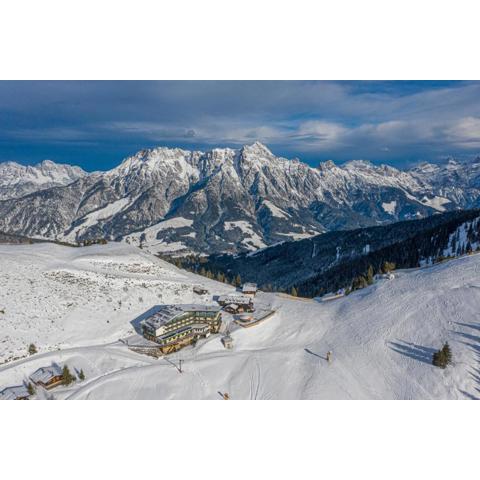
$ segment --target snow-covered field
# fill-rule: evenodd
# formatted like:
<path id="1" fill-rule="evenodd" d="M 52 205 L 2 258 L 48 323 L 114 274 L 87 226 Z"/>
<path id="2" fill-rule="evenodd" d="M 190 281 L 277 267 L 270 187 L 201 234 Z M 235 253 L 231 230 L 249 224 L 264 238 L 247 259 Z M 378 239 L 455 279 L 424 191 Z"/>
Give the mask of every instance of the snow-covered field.
<path id="1" fill-rule="evenodd" d="M 9 361 L 0 366 L 0 388 L 19 384 L 37 368 L 55 362 L 85 372 L 86 379 L 71 386 L 54 389 L 47 395 L 56 398 L 97 399 L 220 399 L 220 393 L 228 392 L 232 399 L 365 399 L 464 399 L 480 397 L 479 355 L 480 351 L 480 254 L 426 268 L 397 272 L 395 280 L 381 280 L 372 286 L 343 298 L 326 303 L 261 293 L 259 300 L 272 304 L 277 313 L 263 323 L 247 329 L 237 328 L 232 333 L 234 349 L 224 350 L 218 334 L 163 359 L 155 359 L 132 352 L 117 340 L 135 332 L 131 322 L 155 304 L 166 303 L 211 302 L 211 298 L 194 296 L 191 285 L 204 284 L 213 295 L 233 291 L 232 287 L 181 271 L 132 246 L 111 243 L 104 246 L 70 248 L 47 244 L 19 246 L 0 246 L 0 327 L 0 361 Z M 453 349 L 453 364 L 444 371 L 430 365 L 431 353 L 447 340 Z M 28 344 L 34 342 L 40 353 L 11 361 L 12 357 L 25 356 Z M 331 349 L 334 361 L 328 365 L 324 356 Z M 183 362 L 183 374 L 176 369 L 181 358 Z"/>

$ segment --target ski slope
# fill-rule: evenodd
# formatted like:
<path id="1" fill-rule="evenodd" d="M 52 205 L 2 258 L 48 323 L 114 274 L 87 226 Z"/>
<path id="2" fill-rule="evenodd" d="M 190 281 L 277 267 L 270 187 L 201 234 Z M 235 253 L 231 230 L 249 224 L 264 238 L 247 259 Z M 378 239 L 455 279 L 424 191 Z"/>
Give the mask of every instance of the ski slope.
<path id="1" fill-rule="evenodd" d="M 133 334 L 132 321 L 156 303 L 212 302 L 211 296 L 197 297 L 190 292 L 193 284 L 203 284 L 213 295 L 233 291 L 232 287 L 182 271 L 134 247 L 112 243 L 104 246 L 72 248 L 43 244 L 20 246 L 0 246 L 0 308 L 6 311 L 0 315 L 0 354 L 3 361 L 14 356 L 23 356 L 30 341 L 37 345 L 40 353 L 0 364 L 0 388 L 19 384 L 38 367 L 57 362 L 85 372 L 85 381 L 38 394 L 37 398 L 76 399 L 219 399 L 226 391 L 232 399 L 467 399 L 480 397 L 480 255 L 473 255 L 425 268 L 397 272 L 395 280 L 381 280 L 367 288 L 340 299 L 325 303 L 260 292 L 259 301 L 271 303 L 277 313 L 264 322 L 248 329 L 237 328 L 232 333 L 234 350 L 224 350 L 218 334 L 165 358 L 155 359 L 129 351 L 118 339 Z M 430 365 L 432 352 L 448 340 L 453 350 L 453 364 L 444 371 Z M 324 357 L 329 350 L 333 352 L 333 361 L 330 365 Z M 177 370 L 181 358 L 183 373 Z"/>

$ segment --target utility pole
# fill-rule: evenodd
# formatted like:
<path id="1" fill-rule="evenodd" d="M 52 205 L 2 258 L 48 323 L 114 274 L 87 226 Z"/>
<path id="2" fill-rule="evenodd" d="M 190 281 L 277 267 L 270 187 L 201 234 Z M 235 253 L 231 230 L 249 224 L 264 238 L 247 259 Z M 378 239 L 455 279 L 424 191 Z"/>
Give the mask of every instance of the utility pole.
<path id="1" fill-rule="evenodd" d="M 181 358 L 179 361 L 179 369 L 178 367 L 179 373 L 182 373 L 182 364 L 183 360 Z"/>

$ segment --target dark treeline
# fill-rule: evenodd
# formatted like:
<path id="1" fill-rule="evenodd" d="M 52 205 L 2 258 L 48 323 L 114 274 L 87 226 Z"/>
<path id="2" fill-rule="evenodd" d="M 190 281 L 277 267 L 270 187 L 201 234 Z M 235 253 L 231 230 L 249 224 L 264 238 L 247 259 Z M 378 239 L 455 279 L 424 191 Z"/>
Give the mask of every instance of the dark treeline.
<path id="1" fill-rule="evenodd" d="M 412 268 L 420 266 L 421 262 L 435 263 L 445 260 L 444 252 L 450 245 L 451 251 L 448 256 L 455 256 L 471 253 L 480 241 L 480 222 L 472 221 L 480 215 L 480 211 L 461 211 L 442 214 L 418 220 L 400 222 L 390 225 L 346 231 L 332 232 L 296 242 L 287 242 L 252 254 L 226 255 L 203 257 L 194 256 L 171 259 L 178 266 L 214 279 L 237 285 L 243 280 L 255 282 L 264 290 L 294 292 L 300 296 L 313 297 L 345 288 L 348 292 L 371 284 L 376 274 L 388 272 L 394 268 Z M 457 228 L 469 221 L 465 239 L 460 237 Z"/>

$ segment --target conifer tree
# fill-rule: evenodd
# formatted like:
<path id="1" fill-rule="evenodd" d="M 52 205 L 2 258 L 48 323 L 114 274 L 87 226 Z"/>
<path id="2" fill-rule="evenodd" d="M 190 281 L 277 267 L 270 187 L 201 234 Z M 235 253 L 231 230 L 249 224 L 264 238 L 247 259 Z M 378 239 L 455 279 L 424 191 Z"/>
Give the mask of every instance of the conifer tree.
<path id="1" fill-rule="evenodd" d="M 66 364 L 63 368 L 62 373 L 63 380 L 62 381 L 63 385 L 69 386 L 75 379 L 71 373 L 67 365 Z"/>
<path id="2" fill-rule="evenodd" d="M 30 396 L 34 395 L 36 392 L 34 387 L 32 383 L 28 383 L 27 388 L 27 390 Z"/>
<path id="3" fill-rule="evenodd" d="M 448 342 L 446 342 L 441 349 L 433 354 L 432 363 L 435 366 L 445 369 L 452 361 L 452 354 Z"/>
<path id="4" fill-rule="evenodd" d="M 32 343 L 31 343 L 28 348 L 28 352 L 31 356 L 32 355 L 37 353 L 37 349 L 35 345 Z"/>
<path id="5" fill-rule="evenodd" d="M 371 265 L 368 267 L 366 280 L 369 285 L 370 285 L 373 283 L 373 279 L 374 275 L 373 267 Z"/>
<path id="6" fill-rule="evenodd" d="M 294 287 L 292 287 L 291 291 L 291 295 L 297 297 L 298 295 L 297 289 Z"/>
<path id="7" fill-rule="evenodd" d="M 446 341 L 442 349 L 446 365 L 448 365 L 452 363 L 452 353 L 449 345 Z"/>
<path id="8" fill-rule="evenodd" d="M 81 369 L 79 373 L 79 376 L 78 376 L 81 381 L 83 381 L 85 379 L 85 375 L 83 371 L 83 369 Z"/>
<path id="9" fill-rule="evenodd" d="M 242 282 L 240 274 L 236 274 L 238 275 L 235 278 L 235 286 L 240 287 L 242 283 Z"/>
<path id="10" fill-rule="evenodd" d="M 444 363 L 444 356 L 442 350 L 439 350 L 433 354 L 432 363 L 433 365 L 441 368 L 445 368 Z"/>

